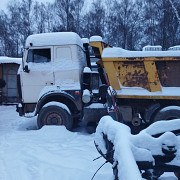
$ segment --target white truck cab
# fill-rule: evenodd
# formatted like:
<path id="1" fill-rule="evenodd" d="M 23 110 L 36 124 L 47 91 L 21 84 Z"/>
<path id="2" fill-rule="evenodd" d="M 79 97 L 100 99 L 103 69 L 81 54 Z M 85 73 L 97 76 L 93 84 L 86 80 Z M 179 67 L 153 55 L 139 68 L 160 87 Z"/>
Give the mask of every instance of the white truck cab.
<path id="1" fill-rule="evenodd" d="M 90 76 L 91 72 L 82 72 L 87 65 L 87 54 L 83 45 L 83 40 L 76 33 L 70 32 L 59 32 L 55 33 L 51 33 L 37 34 L 29 36 L 26 41 L 22 65 L 19 70 L 18 79 L 19 94 L 21 101 L 17 109 L 20 115 L 33 117 L 32 116 L 38 115 L 38 127 L 40 128 L 44 125 L 65 125 L 67 129 L 72 129 L 73 119 L 76 115 L 83 114 L 83 109 L 84 103 L 82 102 L 83 90 L 83 77 L 86 77 L 86 81 L 90 83 L 88 87 L 92 86 L 98 89 L 99 81 L 90 81 L 91 77 L 98 79 L 97 77 L 98 73 L 94 73 Z"/>
<path id="2" fill-rule="evenodd" d="M 45 89 L 47 90 L 53 86 L 59 87 L 59 90 L 80 90 L 81 88 L 80 86 L 82 70 L 86 65 L 86 61 L 85 56 L 83 49 L 83 44 L 81 39 L 78 35 L 74 33 L 70 33 L 66 32 L 67 33 L 52 33 L 32 35 L 28 37 L 26 43 L 26 47 L 24 55 L 23 62 L 24 69 L 20 70 L 22 93 L 22 98 L 24 103 L 36 103 L 40 97 L 41 92 Z"/>

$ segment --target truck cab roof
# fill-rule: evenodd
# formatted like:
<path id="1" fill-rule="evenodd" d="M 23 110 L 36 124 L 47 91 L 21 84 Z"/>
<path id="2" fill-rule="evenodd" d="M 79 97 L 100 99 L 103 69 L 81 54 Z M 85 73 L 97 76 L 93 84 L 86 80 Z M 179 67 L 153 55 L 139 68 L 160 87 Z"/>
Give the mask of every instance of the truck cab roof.
<path id="1" fill-rule="evenodd" d="M 31 46 L 37 46 L 35 47 L 42 46 L 50 46 L 63 45 L 67 45 L 74 44 L 80 46 L 82 49 L 83 47 L 83 42 L 79 35 L 73 32 L 55 32 L 53 33 L 49 33 L 35 34 L 31 35 L 27 38 L 25 46 L 27 48 Z"/>

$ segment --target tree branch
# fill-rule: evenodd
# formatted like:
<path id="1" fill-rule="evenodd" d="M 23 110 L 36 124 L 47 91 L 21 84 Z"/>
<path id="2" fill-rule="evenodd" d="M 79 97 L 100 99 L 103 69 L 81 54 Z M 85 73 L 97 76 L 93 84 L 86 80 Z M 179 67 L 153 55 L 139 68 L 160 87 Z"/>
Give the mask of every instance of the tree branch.
<path id="1" fill-rule="evenodd" d="M 180 25 L 180 17 L 178 12 L 172 1 L 173 0 L 169 0 L 170 3 L 172 7 L 177 18 Z"/>

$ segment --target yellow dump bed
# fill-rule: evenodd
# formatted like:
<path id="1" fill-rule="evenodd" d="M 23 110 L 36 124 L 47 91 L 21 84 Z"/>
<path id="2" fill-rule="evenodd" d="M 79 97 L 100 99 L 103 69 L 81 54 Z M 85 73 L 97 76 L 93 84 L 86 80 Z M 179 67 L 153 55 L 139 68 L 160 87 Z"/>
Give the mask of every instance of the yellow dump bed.
<path id="1" fill-rule="evenodd" d="M 128 51 L 121 48 L 112 48 L 110 47 L 104 48 L 104 44 L 101 42 L 94 42 L 89 44 L 94 47 L 99 48 L 99 52 L 101 55 L 101 64 L 105 68 L 110 84 L 117 93 L 118 98 L 153 99 L 180 99 L 180 51 Z"/>

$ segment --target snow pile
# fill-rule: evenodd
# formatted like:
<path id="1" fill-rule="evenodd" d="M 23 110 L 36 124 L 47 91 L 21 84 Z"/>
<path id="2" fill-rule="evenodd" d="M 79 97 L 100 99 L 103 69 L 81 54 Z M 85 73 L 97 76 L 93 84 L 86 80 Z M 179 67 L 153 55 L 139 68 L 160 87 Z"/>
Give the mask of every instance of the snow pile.
<path id="1" fill-rule="evenodd" d="M 140 132 L 144 132 L 149 134 L 150 135 L 154 135 L 160 133 L 166 132 L 170 130 L 173 131 L 178 130 L 176 129 L 180 128 L 180 119 L 177 119 L 169 121 L 165 120 L 159 121 L 155 123 L 151 124 L 152 125 L 148 127 L 142 131 Z M 176 106 L 168 106 L 172 108 L 173 107 L 178 107 Z M 168 110 L 168 107 L 164 108 L 164 109 Z"/>
<path id="2" fill-rule="evenodd" d="M 99 155 L 94 145 L 94 134 L 90 135 L 85 132 L 83 128 L 78 130 L 74 129 L 75 132 L 70 132 L 63 126 L 46 126 L 39 130 L 36 130 L 36 118 L 27 119 L 19 116 L 15 110 L 15 106 L 0 106 L 1 117 L 0 118 L 0 165 L 1 169 L 0 178 L 2 180 L 51 180 L 49 179 L 58 180 L 90 180 L 98 168 L 104 163 L 104 159 L 99 159 L 97 162 L 92 160 L 99 156 Z M 106 164 L 98 173 L 95 177 L 94 180 L 102 179 L 113 180 L 112 170 L 110 164 Z"/>
<path id="3" fill-rule="evenodd" d="M 162 145 L 167 143 L 168 146 L 171 146 L 172 144 L 168 143 L 168 141 L 172 142 L 176 147 L 177 145 L 177 141 L 178 137 L 176 136 L 171 132 L 166 132 L 158 138 L 155 138 L 150 135 L 144 131 L 142 132 L 141 132 L 137 135 L 132 136 L 132 141 L 135 146 L 141 149 L 145 149 L 149 151 L 151 153 L 151 157 L 153 155 L 159 155 L 163 156 L 165 154 L 162 151 Z M 135 152 L 135 156 L 138 161 L 142 160 L 142 154 L 139 150 L 139 152 L 133 151 Z M 145 156 L 145 154 L 143 154 L 143 161 L 150 161 L 146 158 L 144 158 Z M 178 163 L 179 164 L 180 166 L 180 163 Z"/>
<path id="4" fill-rule="evenodd" d="M 30 45 L 31 42 L 32 44 L 32 46 L 43 46 L 60 45 L 76 44 L 79 45 L 82 49 L 83 47 L 83 42 L 79 35 L 73 32 L 53 32 L 55 33 L 50 33 L 34 34 L 29 36 L 26 41 L 26 47 L 29 47 Z"/>
<path id="5" fill-rule="evenodd" d="M 168 131 L 178 130 L 180 126 L 180 120 L 162 121 L 153 124 L 153 125 L 136 135 L 131 135 L 129 127 L 123 124 L 113 120 L 110 116 L 104 116 L 100 121 L 96 131 L 95 142 L 98 146 L 98 148 L 103 154 L 107 153 L 106 145 L 103 136 L 103 134 L 107 135 L 108 140 L 113 143 L 114 147 L 114 163 L 118 162 L 118 177 L 122 180 L 132 180 L 136 179 L 137 180 L 142 179 L 137 166 L 136 161 L 140 161 L 149 162 L 155 164 L 155 161 L 153 157 L 158 155 L 165 156 L 164 151 L 163 153 L 162 148 L 166 148 L 169 146 L 175 146 L 176 150 L 176 157 L 170 162 L 167 164 L 173 165 L 180 166 L 180 161 L 179 163 L 180 155 L 180 137 Z M 166 132 L 157 138 L 156 138 L 151 135 L 160 133 L 164 132 Z M 172 126 L 169 124 L 172 123 Z"/>
<path id="6" fill-rule="evenodd" d="M 10 63 L 21 64 L 22 60 L 21 58 L 17 58 L 2 56 L 0 56 L 0 64 Z"/>
<path id="7" fill-rule="evenodd" d="M 173 51 L 130 51 L 120 48 L 115 47 L 111 48 L 106 48 L 104 49 L 102 54 L 102 58 L 107 58 L 116 57 L 114 58 L 123 57 L 127 58 L 144 57 L 180 57 L 180 51 L 175 51 L 177 52 Z"/>
<path id="8" fill-rule="evenodd" d="M 49 179 L 58 180 L 90 180 L 96 171 L 105 161 L 102 157 L 96 161 L 92 160 L 99 156 L 99 154 L 94 145 L 94 134 L 90 135 L 85 131 L 85 127 L 83 126 L 73 130 L 75 132 L 71 132 L 62 126 L 46 126 L 39 130 L 37 130 L 36 123 L 36 118 L 28 118 L 19 117 L 15 109 L 15 106 L 0 106 L 0 110 L 1 114 L 0 119 L 0 165 L 1 169 L 0 178 L 2 180 L 51 180 Z M 114 180 L 110 163 L 104 165 L 96 175 L 94 180 Z M 158 180 L 177 180 L 172 173 L 167 173 Z M 131 130 L 124 125 L 125 130 L 127 133 Z M 125 158 L 129 160 L 130 156 Z M 138 180 L 134 178 L 133 180 Z"/>
<path id="9" fill-rule="evenodd" d="M 137 165 L 131 150 L 130 135 L 130 128 L 124 124 L 118 123 L 115 121 L 109 116 L 104 116 L 100 121 L 96 131 L 95 141 L 102 153 L 105 154 L 107 153 L 106 147 L 103 138 L 103 133 L 107 135 L 109 141 L 110 140 L 114 145 L 114 161 L 119 163 L 118 164 L 118 177 L 122 180 L 140 180 L 142 179 Z"/>

